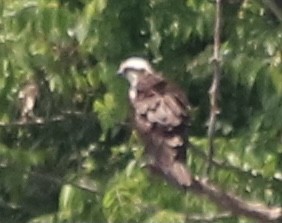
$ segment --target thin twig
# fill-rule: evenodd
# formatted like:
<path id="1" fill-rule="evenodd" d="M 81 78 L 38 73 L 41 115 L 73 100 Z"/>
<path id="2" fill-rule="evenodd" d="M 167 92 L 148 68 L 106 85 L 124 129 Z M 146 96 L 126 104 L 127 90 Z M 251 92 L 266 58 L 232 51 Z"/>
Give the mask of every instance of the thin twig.
<path id="1" fill-rule="evenodd" d="M 227 221 L 228 220 L 234 219 L 234 216 L 229 212 L 225 212 L 218 214 L 214 215 L 210 215 L 204 216 L 202 214 L 200 215 L 196 215 L 188 216 L 185 221 L 185 222 L 190 223 L 212 223 L 217 222 L 223 220 Z"/>
<path id="2" fill-rule="evenodd" d="M 214 37 L 214 54 L 212 60 L 214 67 L 214 72 L 212 84 L 209 90 L 210 102 L 210 113 L 208 131 L 209 153 L 209 160 L 207 170 L 207 174 L 209 174 L 211 167 L 211 163 L 214 153 L 214 143 L 215 127 L 217 119 L 217 115 L 219 114 L 220 110 L 218 106 L 219 83 L 220 79 L 220 52 L 219 54 L 220 48 L 221 24 L 222 10 L 221 0 L 217 0 L 216 3 L 216 16 L 215 20 Z"/>
<path id="3" fill-rule="evenodd" d="M 97 186 L 95 182 L 86 178 L 79 178 L 72 180 L 67 180 L 63 178 L 57 176 L 53 176 L 49 174 L 45 173 L 42 173 L 34 171 L 25 171 L 21 173 L 30 176 L 43 180 L 50 182 L 48 183 L 53 183 L 60 187 L 68 184 L 78 189 L 86 191 L 90 193 L 98 193 L 99 191 Z M 0 169 L 4 170 L 5 169 L 9 169 L 9 171 L 19 172 L 23 171 L 22 170 L 6 165 L 0 165 Z"/>
<path id="4" fill-rule="evenodd" d="M 90 193 L 97 193 L 99 192 L 96 184 L 89 179 L 84 178 L 73 180 L 66 180 L 62 178 L 55 177 L 48 174 L 47 174 L 33 171 L 29 172 L 30 176 L 37 177 L 56 184 L 59 186 L 67 185 L 67 184 L 72 186 L 78 189 L 83 190 Z"/>
<path id="5" fill-rule="evenodd" d="M 36 117 L 30 120 L 26 121 L 18 120 L 10 122 L 1 122 L 0 120 L 0 127 L 18 127 L 35 126 L 39 126 L 48 124 L 52 123 L 61 122 L 68 120 L 69 117 L 78 117 L 83 118 L 88 116 L 92 116 L 92 114 L 89 114 L 78 111 L 63 111 L 62 114 L 53 116 L 49 118 Z"/>

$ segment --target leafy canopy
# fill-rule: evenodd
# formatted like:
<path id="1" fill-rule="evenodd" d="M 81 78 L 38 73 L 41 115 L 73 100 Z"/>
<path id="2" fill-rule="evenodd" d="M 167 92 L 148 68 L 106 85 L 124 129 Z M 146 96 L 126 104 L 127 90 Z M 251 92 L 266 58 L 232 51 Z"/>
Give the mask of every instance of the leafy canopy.
<path id="1" fill-rule="evenodd" d="M 162 181 L 146 174 L 142 166 L 142 145 L 128 124 L 129 110 L 127 99 L 127 84 L 114 74 L 121 60 L 132 55 L 144 56 L 151 60 L 156 68 L 163 71 L 166 77 L 176 82 L 187 92 L 193 108 L 190 141 L 201 147 L 200 151 L 190 150 L 187 163 L 195 175 L 203 175 L 206 164 L 201 152 L 207 152 L 206 127 L 209 111 L 208 91 L 213 71 L 210 62 L 213 46 L 213 28 L 215 9 L 214 1 L 198 0 L 174 1 L 162 0 L 130 1 L 126 0 L 12 0 L 0 2 L 0 68 L 0 125 L 0 222 L 156 222 L 184 222 L 195 215 L 216 215 L 220 212 L 210 201 L 190 193 L 184 195 Z M 209 178 L 228 190 L 234 191 L 242 197 L 273 205 L 282 205 L 281 181 L 282 167 L 282 109 L 281 24 L 268 8 L 258 1 L 229 1 L 224 1 L 224 21 L 221 52 L 222 62 L 222 76 L 220 90 L 220 101 L 221 113 L 216 127 L 216 152 L 215 159 L 223 161 L 224 165 L 214 166 Z M 28 79 L 35 79 L 40 84 L 40 96 L 35 109 L 36 116 L 43 119 L 43 123 L 19 123 L 20 106 L 17 93 Z M 216 222 L 250 222 L 244 218 L 228 216 Z"/>

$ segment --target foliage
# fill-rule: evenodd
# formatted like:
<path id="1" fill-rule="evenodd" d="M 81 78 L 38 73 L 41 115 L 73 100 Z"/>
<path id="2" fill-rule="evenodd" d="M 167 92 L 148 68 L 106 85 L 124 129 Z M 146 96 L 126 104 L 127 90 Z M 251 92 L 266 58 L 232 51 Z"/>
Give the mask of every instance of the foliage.
<path id="1" fill-rule="evenodd" d="M 182 86 L 189 96 L 192 108 L 191 142 L 207 152 L 206 127 L 209 110 L 208 91 L 212 74 L 213 21 L 215 7 L 213 1 L 199 0 L 148 0 L 144 1 L 122 0 L 12 0 L 0 2 L 0 68 L 0 121 L 0 222 L 149 222 L 188 222 L 189 216 L 216 215 L 220 212 L 209 200 L 189 193 L 184 195 L 160 180 L 152 177 L 142 168 L 142 146 L 129 126 L 127 95 L 127 85 L 114 74 L 121 59 L 135 55 L 147 57 L 169 78 Z M 272 205 L 282 205 L 281 177 L 282 173 L 282 105 L 281 24 L 268 8 L 259 1 L 224 1 L 224 21 L 221 52 L 222 60 L 222 73 L 220 99 L 221 113 L 217 124 L 216 153 L 215 159 L 223 161 L 224 165 L 214 166 L 209 178 L 224 188 L 234 191 L 242 197 Z M 20 123 L 18 93 L 25 82 L 32 78 L 39 83 L 40 96 L 35 109 L 36 116 L 42 119 L 41 123 Z M 206 167 L 205 158 L 191 149 L 187 163 L 195 175 L 203 175 Z M 250 222 L 237 216 L 217 222 Z"/>

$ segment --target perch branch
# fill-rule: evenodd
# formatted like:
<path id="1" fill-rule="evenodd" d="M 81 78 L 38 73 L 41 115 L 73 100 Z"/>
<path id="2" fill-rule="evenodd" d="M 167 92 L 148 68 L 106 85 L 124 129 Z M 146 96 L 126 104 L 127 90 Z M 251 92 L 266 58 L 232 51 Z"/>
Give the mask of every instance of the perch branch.
<path id="1" fill-rule="evenodd" d="M 240 198 L 233 194 L 225 192 L 216 186 L 204 179 L 196 179 L 196 177 L 193 181 L 192 186 L 188 189 L 200 195 L 203 195 L 209 198 L 209 200 L 213 201 L 216 205 L 222 209 L 230 211 L 233 215 L 238 216 L 242 215 L 249 218 L 257 220 L 259 222 L 267 223 L 274 222 L 282 222 L 282 207 L 269 207 L 263 204 L 254 202 L 246 201 Z"/>
<path id="2" fill-rule="evenodd" d="M 206 179 L 200 179 L 195 177 L 191 187 L 186 189 L 193 191 L 199 195 L 205 196 L 219 207 L 225 210 L 230 212 L 234 216 L 239 216 L 241 215 L 253 219 L 258 220 L 258 222 L 268 223 L 273 222 L 282 222 L 282 207 L 269 207 L 263 204 L 256 202 L 251 202 L 243 199 L 233 194 L 224 191 L 217 186 L 211 183 Z M 224 162 L 212 159 L 212 165 L 217 167 L 234 171 L 241 175 L 245 175 L 252 178 L 264 179 L 260 174 L 254 175 L 252 172 L 243 170 L 238 167 L 230 165 Z M 209 158 L 207 155 L 194 145 L 190 145 L 190 149 L 195 153 L 204 159 L 208 160 Z M 278 179 L 273 179 L 278 183 L 276 184 L 281 184 L 281 181 Z"/>

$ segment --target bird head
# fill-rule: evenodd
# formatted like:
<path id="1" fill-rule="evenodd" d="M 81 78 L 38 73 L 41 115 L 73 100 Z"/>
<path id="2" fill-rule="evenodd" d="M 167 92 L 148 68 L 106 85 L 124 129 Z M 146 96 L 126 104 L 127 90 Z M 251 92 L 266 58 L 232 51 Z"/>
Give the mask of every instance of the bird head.
<path id="1" fill-rule="evenodd" d="M 154 71 L 152 67 L 148 61 L 142 58 L 138 57 L 130 57 L 121 63 L 118 70 L 117 74 L 124 77 L 130 82 L 131 86 L 136 85 L 137 80 L 138 82 L 138 77 L 141 75 L 152 74 Z"/>

